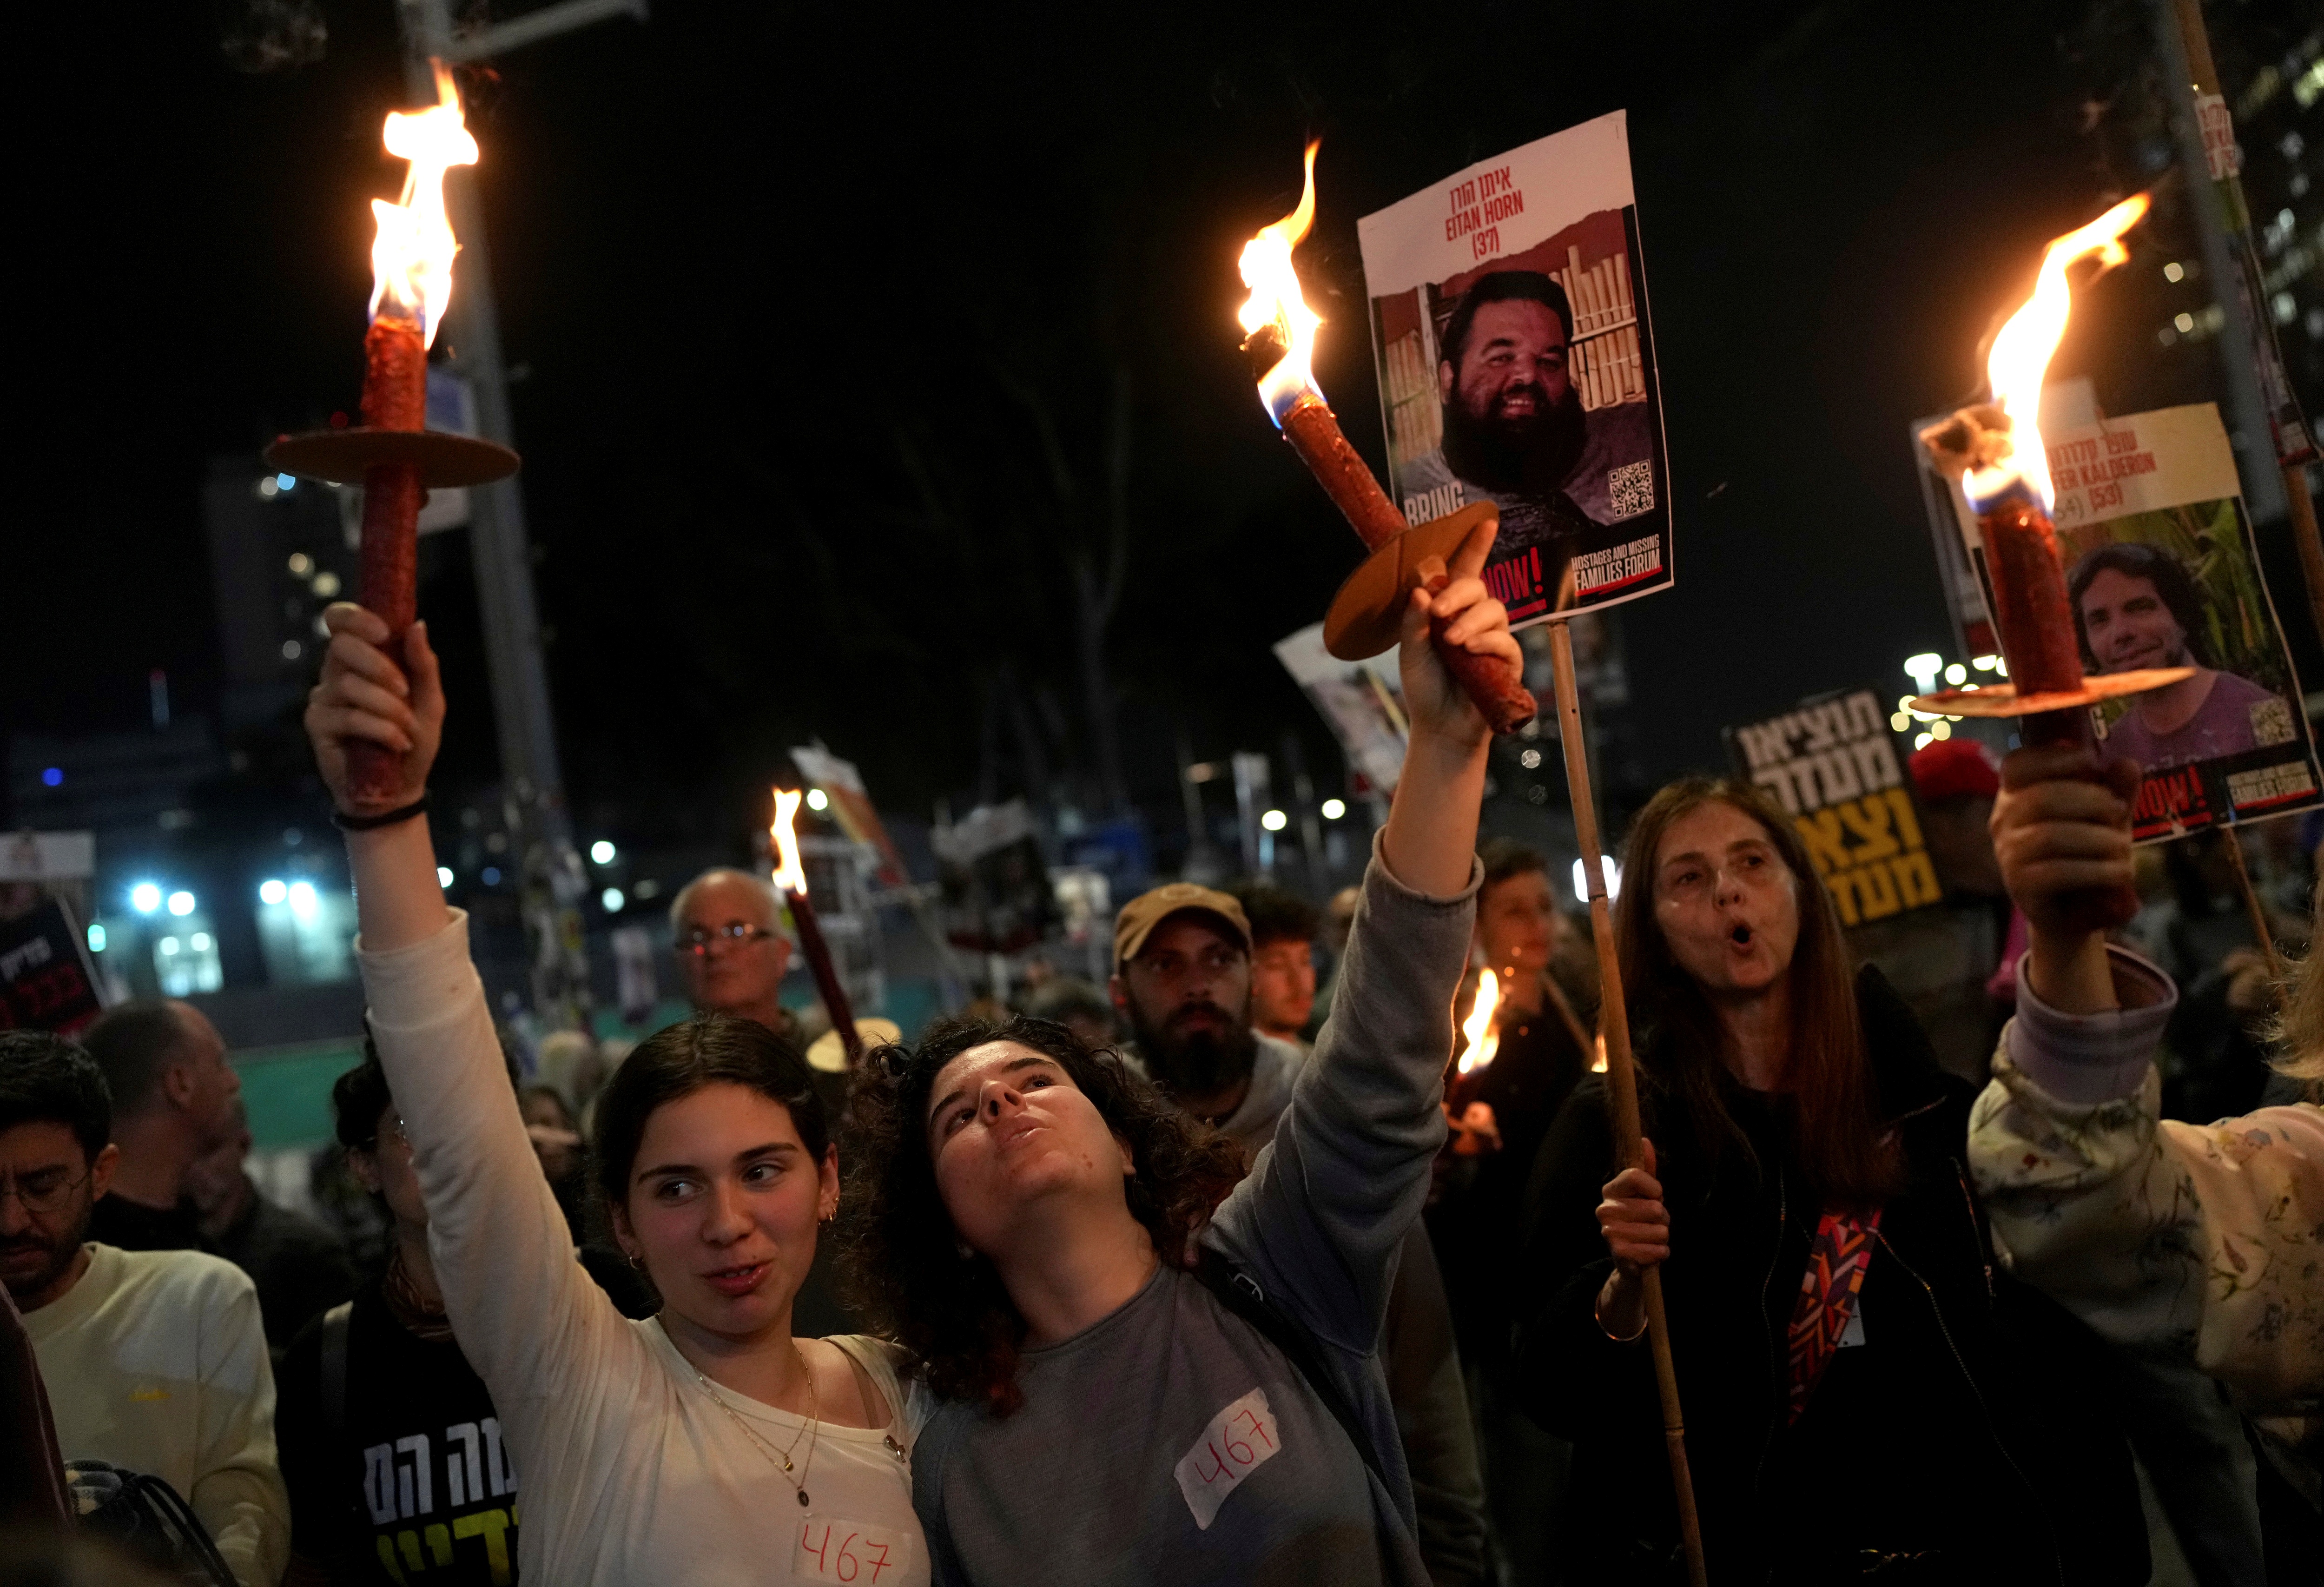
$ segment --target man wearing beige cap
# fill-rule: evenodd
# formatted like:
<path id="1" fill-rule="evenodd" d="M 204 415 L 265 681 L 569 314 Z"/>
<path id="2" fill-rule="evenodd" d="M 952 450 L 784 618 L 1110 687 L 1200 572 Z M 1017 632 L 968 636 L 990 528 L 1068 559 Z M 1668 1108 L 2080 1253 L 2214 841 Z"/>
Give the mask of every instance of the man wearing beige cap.
<path id="1" fill-rule="evenodd" d="M 1224 892 L 1182 881 L 1154 889 L 1125 904 L 1116 921 L 1111 995 L 1130 1027 L 1137 1058 L 1151 1078 L 1185 1111 L 1222 1128 L 1251 1097 L 1262 1052 L 1273 1105 L 1266 1109 L 1270 1137 L 1273 1114 L 1279 1112 L 1302 1056 L 1296 1047 L 1259 1038 L 1250 1027 L 1250 933 L 1241 903 Z"/>
<path id="2" fill-rule="evenodd" d="M 1180 881 L 1154 889 L 1126 903 L 1117 918 L 1111 993 L 1135 1038 L 1130 1056 L 1179 1107 L 1218 1128 L 1240 1145 L 1247 1163 L 1271 1141 L 1309 1054 L 1297 1045 L 1258 1031 L 1251 1026 L 1251 930 L 1241 902 L 1222 891 Z M 1425 1227 L 1416 1223 L 1403 1243 L 1382 1341 L 1391 1398 L 1413 1484 L 1422 1555 L 1438 1586 L 1484 1581 L 1486 1564 L 1482 1483 L 1445 1291 Z"/>

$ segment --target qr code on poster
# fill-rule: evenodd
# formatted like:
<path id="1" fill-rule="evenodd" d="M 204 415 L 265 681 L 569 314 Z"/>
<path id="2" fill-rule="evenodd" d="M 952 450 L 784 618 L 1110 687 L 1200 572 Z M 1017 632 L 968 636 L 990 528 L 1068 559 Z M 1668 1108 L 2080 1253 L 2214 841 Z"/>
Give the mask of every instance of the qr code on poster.
<path id="1" fill-rule="evenodd" d="M 2297 734 L 2289 704 L 2278 697 L 2251 705 L 2249 715 L 2255 744 L 2271 745 L 2293 740 Z"/>
<path id="2" fill-rule="evenodd" d="M 1641 460 L 1615 467 L 1609 471 L 1607 480 L 1612 521 L 1619 521 L 1651 512 L 1655 506 L 1651 460 Z"/>

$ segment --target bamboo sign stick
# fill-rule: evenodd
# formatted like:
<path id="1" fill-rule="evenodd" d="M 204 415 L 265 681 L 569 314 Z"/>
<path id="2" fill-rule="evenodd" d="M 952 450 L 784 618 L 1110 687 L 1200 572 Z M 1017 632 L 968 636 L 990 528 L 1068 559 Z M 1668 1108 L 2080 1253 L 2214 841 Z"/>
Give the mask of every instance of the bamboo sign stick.
<path id="1" fill-rule="evenodd" d="M 1623 990 L 1600 856 L 1600 841 L 1586 756 L 1569 623 L 1556 619 L 1549 623 L 1554 690 L 1571 803 L 1587 882 L 1590 918 L 1600 971 L 1600 1028 L 1605 1039 L 1608 1079 L 1618 1152 L 1624 1167 L 1644 1166 L 1643 1134 Z M 1664 1420 L 1665 1443 L 1691 1587 L 1706 1587 L 1707 1574 L 1684 1440 L 1684 1430 L 1658 1267 L 1641 1275 L 1648 1333 Z"/>

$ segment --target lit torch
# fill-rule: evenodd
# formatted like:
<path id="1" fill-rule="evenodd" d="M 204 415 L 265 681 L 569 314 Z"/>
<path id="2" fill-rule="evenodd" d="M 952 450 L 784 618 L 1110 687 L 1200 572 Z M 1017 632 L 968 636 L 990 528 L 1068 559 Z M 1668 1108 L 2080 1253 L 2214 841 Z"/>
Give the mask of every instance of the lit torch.
<path id="1" fill-rule="evenodd" d="M 1477 523 L 1496 515 L 1491 503 L 1480 503 L 1416 528 L 1409 527 L 1347 440 L 1314 381 L 1312 365 L 1319 318 L 1305 304 L 1291 255 L 1312 225 L 1314 212 L 1314 167 L 1317 145 L 1311 142 L 1305 151 L 1305 179 L 1300 203 L 1290 215 L 1263 228 L 1245 247 L 1239 266 L 1251 294 L 1239 314 L 1261 399 L 1270 417 L 1372 553 L 1336 595 L 1325 623 L 1325 648 L 1336 658 L 1351 660 L 1376 655 L 1396 642 L 1403 612 L 1416 585 L 1438 589 L 1448 577 L 1446 563 Z M 1534 719 L 1538 706 L 1517 670 L 1501 660 L 1445 644 L 1442 621 L 1431 626 L 1439 655 L 1496 734 L 1508 734 Z"/>
<path id="2" fill-rule="evenodd" d="M 1457 1074 L 1464 1077 L 1489 1065 L 1498 1052 L 1499 1038 L 1495 1021 L 1499 1002 L 1499 982 L 1492 969 L 1482 969 L 1470 1013 L 1461 1029 L 1465 1045 L 1457 1064 Z"/>
<path id="3" fill-rule="evenodd" d="M 403 634 L 416 617 L 417 516 L 429 488 L 484 483 L 515 472 L 516 455 L 490 442 L 426 430 L 427 355 L 450 301 L 452 265 L 459 248 L 445 207 L 442 179 L 453 165 L 474 165 L 480 157 L 447 68 L 434 67 L 439 103 L 419 112 L 388 114 L 383 137 L 387 152 L 410 162 L 399 201 L 373 200 L 376 226 L 359 428 L 279 438 L 267 453 L 267 462 L 285 472 L 338 484 L 361 484 L 364 493 L 360 558 L 360 599 L 388 625 L 390 654 L 400 658 Z M 358 795 L 392 793 L 393 757 L 381 746 L 350 745 L 350 783 Z"/>
<path id="4" fill-rule="evenodd" d="M 804 953 L 828 1017 L 844 1048 L 851 1071 L 861 1063 L 862 1056 L 862 1041 L 847 995 L 841 983 L 808 896 L 808 885 L 794 832 L 794 822 L 804 791 L 774 789 L 775 812 L 770 833 L 779 863 L 771 880 L 787 901 Z"/>
<path id="5" fill-rule="evenodd" d="M 2009 681 L 2005 685 L 1924 696 L 1910 702 L 1914 711 L 1957 715 L 2023 716 L 2022 741 L 2029 745 L 2094 743 L 2089 707 L 2099 700 L 2145 692 L 2190 676 L 2190 668 L 2152 669 L 2085 678 L 2052 511 L 2055 499 L 2037 416 L 2045 372 L 2069 319 L 2071 300 L 2067 269 L 2086 257 L 2108 269 L 2128 258 L 2120 238 L 2145 215 L 2150 200 L 2143 194 L 2123 201 L 2093 221 L 2048 245 L 2033 294 L 1996 337 L 1987 363 L 1991 402 L 1968 408 L 1920 436 L 1940 470 L 1960 477 L 1970 505 L 1976 510 Z M 2081 909 L 2092 927 L 2119 926 L 2137 912 L 2136 894 L 2127 886 L 2091 892 Z"/>

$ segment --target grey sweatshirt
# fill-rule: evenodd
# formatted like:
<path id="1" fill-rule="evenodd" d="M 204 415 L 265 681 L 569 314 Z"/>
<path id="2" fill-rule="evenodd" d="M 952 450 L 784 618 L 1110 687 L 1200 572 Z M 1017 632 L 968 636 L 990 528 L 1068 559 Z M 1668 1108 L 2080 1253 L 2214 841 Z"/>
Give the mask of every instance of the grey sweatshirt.
<path id="1" fill-rule="evenodd" d="M 1484 1488 L 1449 1302 L 1427 1227 L 1416 1220 L 1400 1246 L 1381 1348 L 1415 1499 L 1419 1545 L 1435 1587 L 1484 1582 L 1488 1566 Z M 1219 1125 L 1251 1161 L 1272 1140 L 1310 1054 L 1292 1043 L 1259 1033 L 1252 1076 L 1244 1098 Z"/>
<path id="2" fill-rule="evenodd" d="M 1306 1331 L 1365 1429 L 1382 1472 L 1376 1477 L 1295 1365 L 1188 1274 L 1166 1265 L 1130 1303 L 1072 1340 L 1025 1353 L 1019 1373 L 1026 1404 L 1006 1419 L 964 1401 L 940 1406 L 914 1449 L 914 1492 L 937 1583 L 1056 1584 L 1309 1581 L 1425 1587 L 1412 1494 L 1379 1346 L 1399 1246 L 1423 1208 L 1431 1162 L 1445 1133 L 1438 1099 L 1453 1034 L 1452 1004 L 1469 947 L 1478 874 L 1457 898 L 1430 899 L 1401 886 L 1374 853 L 1331 1019 L 1250 1176 L 1222 1204 L 1204 1238 Z"/>

